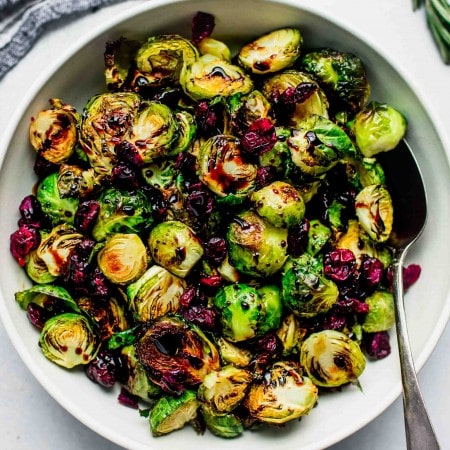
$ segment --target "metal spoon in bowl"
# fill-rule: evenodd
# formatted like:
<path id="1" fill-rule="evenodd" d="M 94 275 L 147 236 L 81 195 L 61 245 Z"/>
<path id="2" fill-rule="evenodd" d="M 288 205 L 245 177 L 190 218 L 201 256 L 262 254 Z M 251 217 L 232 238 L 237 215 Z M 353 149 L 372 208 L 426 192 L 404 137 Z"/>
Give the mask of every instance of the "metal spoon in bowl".
<path id="1" fill-rule="evenodd" d="M 403 401 L 407 448 L 411 450 L 434 450 L 440 448 L 422 397 L 415 370 L 408 337 L 403 297 L 403 264 L 407 251 L 416 241 L 423 231 L 427 217 L 427 200 L 423 180 L 415 158 L 407 142 L 403 139 L 395 150 L 377 155 L 384 169 L 386 176 L 387 186 L 392 198 L 394 210 L 394 221 L 392 233 L 389 242 L 394 254 L 393 261 L 393 286 L 396 311 L 396 326 L 403 390 Z"/>

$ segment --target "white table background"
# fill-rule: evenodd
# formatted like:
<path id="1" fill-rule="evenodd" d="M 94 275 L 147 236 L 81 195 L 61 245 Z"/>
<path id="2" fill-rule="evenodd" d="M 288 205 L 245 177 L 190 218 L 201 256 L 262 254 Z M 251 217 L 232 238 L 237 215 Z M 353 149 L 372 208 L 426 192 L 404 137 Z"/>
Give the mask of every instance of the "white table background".
<path id="1" fill-rule="evenodd" d="M 434 109 L 435 113 L 446 129 L 446 139 L 450 139 L 450 67 L 442 63 L 427 28 L 423 9 L 413 13 L 410 0 L 315 0 L 315 4 L 332 11 L 341 22 L 350 24 L 370 41 L 384 49 L 404 68 L 409 68 L 415 81 Z M 55 402 L 32 376 L 19 357 L 0 322 L 0 449 L 11 450 L 31 449 L 66 450 L 78 449 L 119 450 L 117 446 L 102 438 L 80 423 Z M 38 42 L 32 50 L 0 83 L 0 126 L 4 127 L 9 119 L 11 110 L 24 94 L 37 73 L 46 66 L 46 62 L 61 52 L 86 30 L 90 30 L 97 21 L 106 19 L 142 1 L 135 0 L 106 8 L 74 21 L 53 26 Z M 443 449 L 450 449 L 450 329 L 448 325 L 433 353 L 419 374 L 419 380 L 432 421 Z M 397 450 L 406 448 L 405 442 L 401 399 L 397 399 L 392 406 L 371 423 L 353 435 L 331 448 L 333 450 Z M 299 4 L 307 5 L 308 1 L 299 0 Z"/>

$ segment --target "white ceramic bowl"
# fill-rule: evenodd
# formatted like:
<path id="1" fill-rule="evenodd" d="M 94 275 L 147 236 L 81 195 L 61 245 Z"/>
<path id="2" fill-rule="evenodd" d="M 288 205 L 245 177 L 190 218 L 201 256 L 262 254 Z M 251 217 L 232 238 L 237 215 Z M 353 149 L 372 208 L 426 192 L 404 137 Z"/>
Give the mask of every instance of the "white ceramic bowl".
<path id="1" fill-rule="evenodd" d="M 80 109 L 90 96 L 104 90 L 102 72 L 104 43 L 119 36 L 142 37 L 162 32 L 175 32 L 190 36 L 191 17 L 199 10 L 213 13 L 216 18 L 215 37 L 239 43 L 275 28 L 290 25 L 300 27 L 307 46 L 329 46 L 358 54 L 366 65 L 375 100 L 386 101 L 405 113 L 409 122 L 408 139 L 422 168 L 429 199 L 429 222 L 419 242 L 410 253 L 408 260 L 420 264 L 423 270 L 420 280 L 407 295 L 407 314 L 411 341 L 417 368 L 421 367 L 429 356 L 445 326 L 450 313 L 449 278 L 443 269 L 450 266 L 450 244 L 446 237 L 450 215 L 450 171 L 445 149 L 433 124 L 432 118 L 412 89 L 409 77 L 383 55 L 383 50 L 376 49 L 312 5 L 308 11 L 295 5 L 295 0 L 274 1 L 252 0 L 216 0 L 172 1 L 154 0 L 126 11 L 124 15 L 98 27 L 58 60 L 28 93 L 12 122 L 12 126 L 5 131 L 0 150 L 3 162 L 0 175 L 0 227 L 2 231 L 0 239 L 0 282 L 1 288 L 0 313 L 10 338 L 29 369 L 49 393 L 65 408 L 88 427 L 119 445 L 131 449 L 177 450 L 224 449 L 249 449 L 271 450 L 276 446 L 286 449 L 316 449 L 328 446 L 344 438 L 369 422 L 385 409 L 400 393 L 401 388 L 395 338 L 391 340 L 393 353 L 390 357 L 368 365 L 360 380 L 363 390 L 348 387 L 337 393 L 322 396 L 318 405 L 310 415 L 280 431 L 248 432 L 236 440 L 222 440 L 209 435 L 199 436 L 189 427 L 162 438 L 152 438 L 146 421 L 136 411 L 117 405 L 117 392 L 106 392 L 87 380 L 83 374 L 63 370 L 43 357 L 37 345 L 38 334 L 13 300 L 15 292 L 30 284 L 9 253 L 9 236 L 16 228 L 19 201 L 31 192 L 35 180 L 32 174 L 34 155 L 29 147 L 27 136 L 29 118 L 48 105 L 48 98 L 58 97 Z M 433 148 L 433 158 L 429 157 L 429 148 Z"/>

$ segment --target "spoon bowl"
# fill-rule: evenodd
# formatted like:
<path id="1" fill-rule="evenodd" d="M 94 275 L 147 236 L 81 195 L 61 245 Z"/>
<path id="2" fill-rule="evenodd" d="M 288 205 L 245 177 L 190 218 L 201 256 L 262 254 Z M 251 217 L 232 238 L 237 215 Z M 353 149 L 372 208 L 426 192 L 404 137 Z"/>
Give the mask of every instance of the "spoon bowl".
<path id="1" fill-rule="evenodd" d="M 408 249 L 415 243 L 422 233 L 427 220 L 427 201 L 425 188 L 421 173 L 413 153 L 407 142 L 403 139 L 394 150 L 378 155 L 386 176 L 386 184 L 392 198 L 394 213 L 393 227 L 389 241 L 393 254 L 393 290 L 396 314 L 396 328 L 400 362 L 403 391 L 403 403 L 407 448 L 411 450 L 434 450 L 440 448 L 425 406 L 418 382 L 411 351 L 407 329 L 403 295 L 403 270 L 404 262 Z"/>

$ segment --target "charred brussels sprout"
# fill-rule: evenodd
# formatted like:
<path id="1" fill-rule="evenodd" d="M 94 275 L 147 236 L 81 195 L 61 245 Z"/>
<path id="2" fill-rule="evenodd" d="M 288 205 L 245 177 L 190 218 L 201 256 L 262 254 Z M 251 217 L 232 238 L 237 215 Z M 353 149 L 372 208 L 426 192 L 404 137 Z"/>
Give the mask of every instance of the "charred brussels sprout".
<path id="1" fill-rule="evenodd" d="M 213 192 L 220 197 L 234 196 L 239 197 L 246 197 L 248 193 L 254 189 L 257 172 L 257 167 L 249 162 L 245 161 L 239 143 L 239 139 L 230 135 L 217 135 L 204 142 L 199 151 L 198 160 L 198 172 L 200 180 Z"/>
<path id="2" fill-rule="evenodd" d="M 177 84 L 179 81 L 181 71 L 184 66 L 192 63 L 197 60 L 199 56 L 198 51 L 194 45 L 188 40 L 177 34 L 165 34 L 167 35 L 152 36 L 138 49 L 135 59 L 138 72 L 135 77 L 134 84 L 140 87 L 144 87 L 148 85 L 157 85 L 166 84 L 169 82 Z"/>
<path id="3" fill-rule="evenodd" d="M 58 187 L 58 173 L 55 172 L 47 176 L 38 184 L 36 196 L 41 206 L 43 212 L 50 221 L 53 226 L 63 223 L 70 224 L 74 223 L 75 214 L 79 204 L 79 199 L 70 197 L 64 198 L 62 197 Z"/>
<path id="4" fill-rule="evenodd" d="M 59 193 L 62 198 L 74 197 L 79 199 L 85 197 L 89 194 L 93 193 L 94 190 L 99 187 L 99 181 L 93 169 L 82 169 L 81 167 L 74 165 L 62 164 L 60 167 L 58 172 L 57 185 Z"/>
<path id="5" fill-rule="evenodd" d="M 361 190 L 356 197 L 355 204 L 356 214 L 361 226 L 372 239 L 377 242 L 384 242 L 388 240 L 392 230 L 393 220 L 393 210 L 392 201 L 388 190 L 382 185 L 369 185 Z"/>
<path id="6" fill-rule="evenodd" d="M 339 292 L 335 283 L 325 277 L 323 273 L 323 265 L 320 260 L 306 253 L 297 258 L 288 262 L 282 277 L 282 299 L 285 305 L 295 314 L 300 317 L 313 317 L 318 314 L 327 312 L 338 299 Z"/>
<path id="7" fill-rule="evenodd" d="M 370 157 L 382 152 L 388 151 L 394 149 L 405 135 L 407 125 L 405 117 L 398 111 L 386 103 L 381 103 L 373 101 L 363 107 L 356 115 L 352 121 L 350 126 L 358 147 L 365 157 Z"/>
<path id="8" fill-rule="evenodd" d="M 185 93 L 195 101 L 211 99 L 218 96 L 228 97 L 237 93 L 248 94 L 253 88 L 253 84 L 252 80 L 241 68 L 215 56 L 210 54 L 205 54 L 192 63 L 185 66 L 182 71 L 180 81 L 182 87 Z"/>
<path id="9" fill-rule="evenodd" d="M 230 413 L 219 413 L 212 408 L 205 404 L 201 404 L 200 409 L 207 428 L 214 435 L 224 438 L 233 438 L 242 434 L 244 430 L 243 423 L 237 415 Z"/>
<path id="10" fill-rule="evenodd" d="M 363 332 L 371 333 L 389 330 L 395 323 L 395 316 L 394 301 L 392 293 L 385 291 L 377 291 L 365 299 L 369 307 L 369 312 L 365 315 L 363 324 L 362 325 Z"/>
<path id="11" fill-rule="evenodd" d="M 39 257 L 36 249 L 30 252 L 27 256 L 24 267 L 25 271 L 31 280 L 39 284 L 45 284 L 54 282 L 57 278 L 57 276 L 51 274 L 48 269 L 44 261 Z"/>
<path id="12" fill-rule="evenodd" d="M 214 306 L 219 310 L 222 327 L 222 332 L 225 338 L 233 342 L 239 342 L 263 335 L 269 330 L 278 328 L 281 319 L 282 309 L 281 301 L 278 288 L 268 286 L 258 290 L 246 284 L 239 283 L 222 287 L 214 299 Z"/>
<path id="13" fill-rule="evenodd" d="M 290 66 L 297 60 L 300 55 L 303 39 L 299 30 L 294 28 L 282 28 L 266 34 L 247 44 L 240 49 L 238 56 L 238 61 L 241 66 L 255 74 L 263 74 L 280 71 Z"/>
<path id="14" fill-rule="evenodd" d="M 145 271 L 147 267 L 147 250 L 139 235 L 132 233 L 127 234 L 117 233 L 109 237 L 97 255 L 98 264 L 100 269 L 106 277 L 112 282 L 118 284 L 127 284 L 139 278 Z"/>
<path id="15" fill-rule="evenodd" d="M 92 230 L 92 235 L 96 241 L 104 241 L 111 233 L 139 233 L 151 225 L 153 221 L 151 214 L 151 206 L 147 197 L 142 191 L 125 191 L 114 188 L 107 188 L 101 192 L 98 198 L 100 209 Z"/>
<path id="16" fill-rule="evenodd" d="M 234 367 L 230 365 L 224 367 L 218 371 L 213 371 L 206 375 L 198 389 L 197 397 L 200 401 L 205 403 L 215 411 L 224 413 L 232 411 L 244 398 L 251 382 L 253 378 L 252 374 L 247 370 Z"/>
<path id="17" fill-rule="evenodd" d="M 288 141 L 292 162 L 303 172 L 308 175 L 315 176 L 319 176 L 327 172 L 337 164 L 341 157 L 348 155 L 356 155 L 356 150 L 350 138 L 340 127 L 330 120 L 317 115 L 312 115 L 297 125 Z"/>
<path id="18" fill-rule="evenodd" d="M 30 128 L 29 132 L 31 144 L 38 154 L 50 162 L 55 164 L 59 164 L 69 159 L 72 155 L 78 142 L 78 124 L 81 118 L 74 108 L 53 97 L 50 99 L 51 109 L 41 111 L 36 117 L 31 120 Z"/>
<path id="19" fill-rule="evenodd" d="M 266 277 L 274 274 L 279 271 L 286 261 L 287 255 L 287 229 L 275 227 L 262 218 L 254 212 L 250 211 L 244 211 L 237 216 L 230 225 L 227 234 L 227 239 L 229 246 L 229 255 L 231 264 L 242 273 L 259 277 Z"/>
<path id="20" fill-rule="evenodd" d="M 318 390 L 308 377 L 302 375 L 300 369 L 291 363 L 279 361 L 275 363 L 264 375 L 263 379 L 259 382 L 255 382 L 251 387 L 245 401 L 245 404 L 251 416 L 260 421 L 275 424 L 282 424 L 308 414 L 317 402 L 318 396 Z"/>
<path id="21" fill-rule="evenodd" d="M 178 396 L 165 395 L 160 398 L 151 409 L 149 420 L 151 431 L 154 437 L 161 436 L 182 428 L 188 423 L 196 418 L 199 405 L 195 391 L 187 390 Z"/>
<path id="22" fill-rule="evenodd" d="M 338 110 L 342 109 L 356 112 L 364 106 L 370 97 L 370 86 L 364 66 L 360 58 L 351 53 L 326 48 L 304 54 L 300 60 L 300 65 L 301 69 L 315 77 L 319 82 L 325 91 L 330 101 Z"/>
<path id="23" fill-rule="evenodd" d="M 356 382 L 358 378 L 362 373 L 365 368 L 366 360 L 357 342 L 353 341 L 345 334 L 341 332 L 333 330 L 325 330 L 312 334 L 302 342 L 300 360 L 303 367 L 315 385 L 325 387 L 336 387 L 344 384 Z"/>
<path id="24" fill-rule="evenodd" d="M 191 270 L 201 258 L 204 252 L 202 244 L 200 240 L 190 228 L 182 222 L 178 221 L 168 221 L 157 224 L 151 231 L 148 240 L 148 242 L 151 256 L 157 264 L 161 265 L 174 274 L 182 278 L 186 277 Z"/>
<path id="25" fill-rule="evenodd" d="M 256 212 L 276 227 L 291 227 L 299 223 L 303 218 L 305 211 L 305 204 L 299 192 L 292 186 L 286 182 L 276 181 L 259 190 L 252 193 L 251 200 L 254 205 Z"/>
<path id="26" fill-rule="evenodd" d="M 283 356 L 287 357 L 288 356 L 299 353 L 301 343 L 305 335 L 307 330 L 301 327 L 299 321 L 293 313 L 289 313 L 283 320 L 281 324 L 276 333 L 281 342 L 283 346 Z"/>
<path id="27" fill-rule="evenodd" d="M 187 111 L 177 111 L 175 114 L 175 118 L 177 122 L 178 126 L 178 134 L 175 142 L 173 143 L 168 156 L 175 156 L 184 151 L 188 150 L 194 139 L 196 135 L 197 129 L 197 125 L 195 119 L 193 115 Z"/>
<path id="28" fill-rule="evenodd" d="M 65 313 L 53 317 L 47 320 L 40 334 L 39 345 L 44 355 L 51 361 L 56 364 L 67 368 L 71 368 L 89 363 L 97 354 L 99 341 L 90 322 L 85 316 L 74 313 Z"/>
<path id="29" fill-rule="evenodd" d="M 186 286 L 185 281 L 181 278 L 177 277 L 167 270 L 157 265 L 153 265 L 136 281 L 127 286 L 126 292 L 130 307 L 134 314 L 135 318 L 138 322 L 149 322 L 170 313 L 176 313 L 180 307 L 180 298 Z"/>
<path id="30" fill-rule="evenodd" d="M 227 363 L 231 364 L 236 367 L 244 368 L 250 365 L 253 357 L 251 352 L 249 350 L 241 348 L 227 340 L 221 336 L 216 341 L 220 355 L 223 361 Z"/>
<path id="31" fill-rule="evenodd" d="M 164 317 L 151 324 L 136 344 L 136 353 L 139 361 L 144 366 L 152 381 L 157 384 L 166 392 L 179 394 L 185 390 L 187 386 L 199 385 L 207 374 L 214 370 L 218 370 L 220 366 L 220 359 L 218 351 L 214 345 L 201 330 L 193 326 L 188 326 L 183 320 L 173 317 Z"/>

